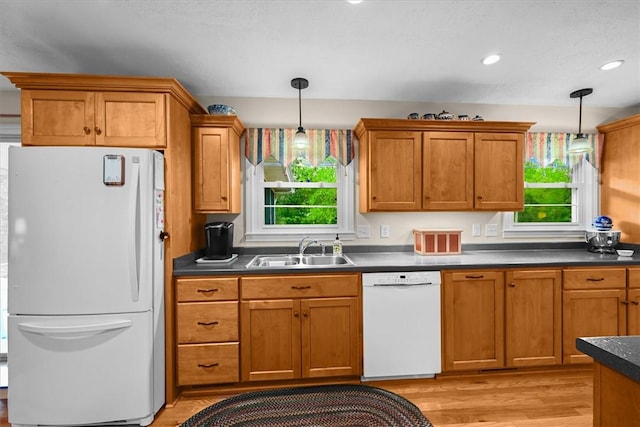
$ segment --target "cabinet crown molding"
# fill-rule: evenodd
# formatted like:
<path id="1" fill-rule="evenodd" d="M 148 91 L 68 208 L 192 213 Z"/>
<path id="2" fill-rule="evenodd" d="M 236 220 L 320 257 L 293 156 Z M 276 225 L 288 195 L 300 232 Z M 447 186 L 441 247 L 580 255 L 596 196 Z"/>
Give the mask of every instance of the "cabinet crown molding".
<path id="1" fill-rule="evenodd" d="M 471 121 L 449 120 L 397 119 L 375 118 L 361 118 L 354 128 L 354 132 L 359 136 L 365 131 L 376 130 L 429 131 L 456 131 L 479 132 L 526 132 L 537 122 L 518 122 L 496 121 Z"/>
<path id="2" fill-rule="evenodd" d="M 127 76 L 81 74 L 55 73 L 8 72 L 1 72 L 7 78 L 19 89 L 52 90 L 71 90 L 123 92 L 142 92 L 165 93 L 170 94 L 183 105 L 193 114 L 204 114 L 206 111 L 190 93 L 175 78 L 167 77 Z"/>

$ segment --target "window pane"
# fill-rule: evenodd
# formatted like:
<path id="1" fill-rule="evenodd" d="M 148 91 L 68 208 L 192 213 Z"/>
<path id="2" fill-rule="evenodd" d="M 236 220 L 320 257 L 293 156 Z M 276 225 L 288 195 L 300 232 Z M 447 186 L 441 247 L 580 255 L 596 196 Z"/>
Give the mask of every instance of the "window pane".
<path id="1" fill-rule="evenodd" d="M 298 188 L 284 190 L 278 188 L 276 192 L 272 189 L 265 189 L 265 224 L 275 225 L 280 224 L 337 224 L 337 188 Z"/>
<path id="2" fill-rule="evenodd" d="M 573 210 L 577 207 L 572 205 L 573 188 L 525 188 L 524 195 L 524 201 L 525 207 L 523 212 L 516 212 L 515 217 L 515 223 L 571 223 L 574 217 Z M 534 162 L 526 162 L 525 167 L 525 182 L 542 184 L 549 183 L 571 183 L 571 170 L 559 161 L 554 161 L 549 167 L 543 167 Z"/>

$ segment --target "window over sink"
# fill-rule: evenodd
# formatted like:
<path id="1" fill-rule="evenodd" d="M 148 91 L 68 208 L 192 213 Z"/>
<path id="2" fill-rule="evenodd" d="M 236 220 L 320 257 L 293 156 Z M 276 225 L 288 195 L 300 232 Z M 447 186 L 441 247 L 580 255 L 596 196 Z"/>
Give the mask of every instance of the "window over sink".
<path id="1" fill-rule="evenodd" d="M 354 235 L 355 211 L 355 169 L 350 135 L 350 131 L 320 130 L 307 130 L 310 141 L 309 147 L 293 147 L 292 140 L 296 130 L 280 129 L 248 129 L 245 169 L 247 222 L 246 227 L 246 240 L 252 241 L 298 240 L 302 234 L 321 239 L 334 239 L 336 234 L 347 240 Z"/>

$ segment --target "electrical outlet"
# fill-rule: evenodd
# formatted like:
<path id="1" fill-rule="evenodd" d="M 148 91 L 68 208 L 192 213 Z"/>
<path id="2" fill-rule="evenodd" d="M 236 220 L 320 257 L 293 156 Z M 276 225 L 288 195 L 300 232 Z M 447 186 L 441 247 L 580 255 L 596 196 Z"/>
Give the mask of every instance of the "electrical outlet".
<path id="1" fill-rule="evenodd" d="M 389 225 L 381 225 L 380 228 L 380 237 L 383 238 L 389 238 L 390 236 L 390 229 Z"/>
<path id="2" fill-rule="evenodd" d="M 357 228 L 357 237 L 360 238 L 370 238 L 370 226 L 368 225 L 358 225 Z"/>
<path id="3" fill-rule="evenodd" d="M 490 237 L 494 237 L 498 236 L 498 225 L 496 224 L 486 224 L 485 235 L 485 236 Z"/>
<path id="4" fill-rule="evenodd" d="M 481 228 L 480 224 L 472 224 L 472 235 L 473 237 L 477 237 L 481 236 Z"/>

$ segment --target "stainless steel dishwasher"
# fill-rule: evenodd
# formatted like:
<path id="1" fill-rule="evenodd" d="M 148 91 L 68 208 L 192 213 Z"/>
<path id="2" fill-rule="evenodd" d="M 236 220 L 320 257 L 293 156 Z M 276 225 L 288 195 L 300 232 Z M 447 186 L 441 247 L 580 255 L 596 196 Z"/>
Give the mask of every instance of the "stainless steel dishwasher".
<path id="1" fill-rule="evenodd" d="M 400 272 L 362 273 L 363 295 L 364 363 L 362 381 L 389 378 L 409 378 L 432 377 L 441 371 L 441 359 L 440 292 L 441 276 L 439 271 L 424 271 L 420 272 Z"/>

